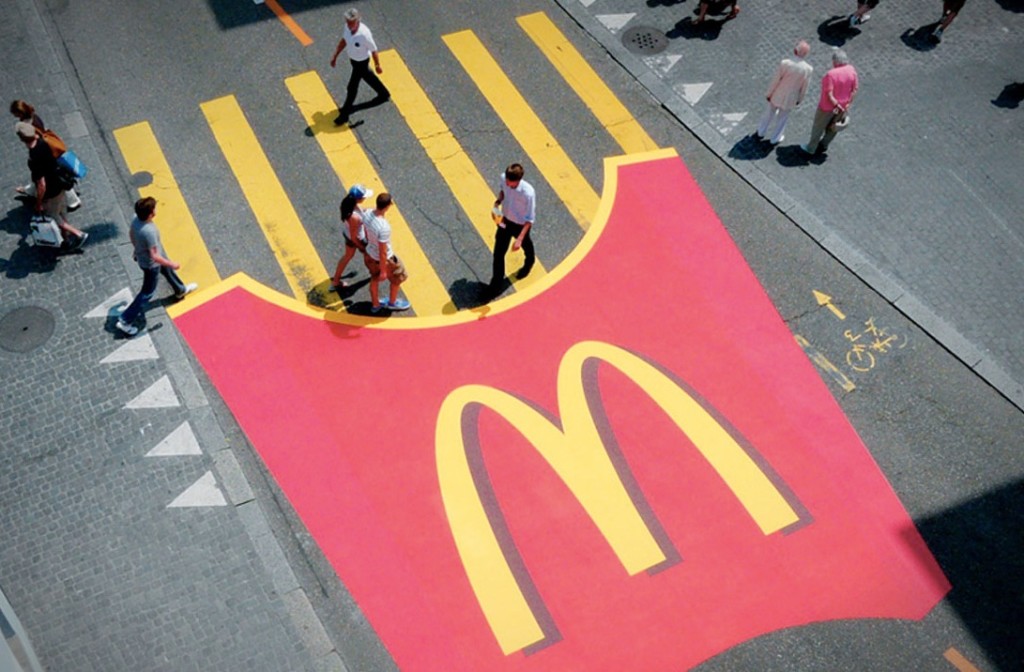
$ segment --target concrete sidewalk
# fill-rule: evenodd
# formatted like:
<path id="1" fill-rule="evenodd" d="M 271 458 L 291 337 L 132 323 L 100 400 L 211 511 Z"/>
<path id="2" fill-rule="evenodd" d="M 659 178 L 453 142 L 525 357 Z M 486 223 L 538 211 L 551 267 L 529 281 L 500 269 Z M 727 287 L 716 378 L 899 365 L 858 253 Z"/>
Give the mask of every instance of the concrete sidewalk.
<path id="1" fill-rule="evenodd" d="M 971 0 L 937 46 L 924 38 L 941 16 L 941 2 L 882 2 L 866 23 L 854 29 L 832 29 L 857 6 L 854 0 L 742 2 L 739 17 L 725 22 L 725 13 L 710 15 L 704 27 L 693 25 L 698 0 L 557 0 L 560 5 L 693 132 L 806 233 L 1020 408 L 1024 408 L 1024 195 L 1020 185 L 1024 158 L 1024 109 L 1010 84 L 1024 81 L 1024 3 L 1007 0 Z M 785 138 L 773 152 L 750 139 L 764 107 L 764 93 L 778 63 L 800 38 L 813 45 L 809 61 L 816 68 L 807 100 L 790 116 Z M 826 157 L 806 157 L 798 147 L 807 141 L 823 74 L 830 66 L 833 46 L 845 48 L 860 76 L 860 91 L 851 112 L 851 124 L 834 142 Z"/>
<path id="2" fill-rule="evenodd" d="M 0 87 L 7 102 L 19 98 L 29 101 L 91 169 L 81 188 L 84 205 L 68 219 L 91 236 L 81 253 L 57 254 L 27 245 L 29 207 L 12 198 L 15 186 L 28 183 L 25 148 L 10 130 L 0 135 L 0 182 L 7 201 L 0 222 L 0 372 L 1 494 L 0 584 L 16 616 L 6 613 L 4 622 L 21 622 L 43 668 L 56 670 L 347 670 L 312 603 L 327 600 L 325 589 L 302 567 L 307 560 L 288 530 L 282 547 L 272 529 L 282 514 L 260 472 L 245 462 L 247 452 L 230 449 L 244 442 L 205 393 L 177 333 L 160 306 L 149 308 L 146 334 L 128 341 L 114 330 L 115 305 L 137 291 L 140 275 L 130 256 L 126 221 L 135 193 L 106 176 L 102 142 L 67 71 L 53 27 L 32 0 L 14 0 L 0 29 Z M 361 620 L 353 605 L 335 599 L 337 621 L 350 630 Z M 170 293 L 163 284 L 156 297 Z"/>

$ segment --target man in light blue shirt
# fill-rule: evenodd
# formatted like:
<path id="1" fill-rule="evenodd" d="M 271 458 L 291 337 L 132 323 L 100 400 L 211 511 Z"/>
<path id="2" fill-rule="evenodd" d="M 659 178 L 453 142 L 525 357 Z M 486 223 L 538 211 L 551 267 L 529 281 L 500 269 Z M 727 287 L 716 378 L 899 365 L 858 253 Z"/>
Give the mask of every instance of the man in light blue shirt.
<path id="1" fill-rule="evenodd" d="M 535 192 L 533 187 L 523 179 L 524 171 L 523 166 L 515 162 L 505 170 L 494 207 L 501 207 L 501 219 L 497 223 L 493 260 L 492 277 L 489 287 L 491 296 L 495 297 L 500 294 L 504 287 L 505 275 L 505 255 L 511 241 L 513 251 L 523 249 L 525 256 L 524 265 L 516 274 L 516 279 L 523 279 L 529 274 L 535 261 L 534 246 L 530 235 L 535 219 Z"/>

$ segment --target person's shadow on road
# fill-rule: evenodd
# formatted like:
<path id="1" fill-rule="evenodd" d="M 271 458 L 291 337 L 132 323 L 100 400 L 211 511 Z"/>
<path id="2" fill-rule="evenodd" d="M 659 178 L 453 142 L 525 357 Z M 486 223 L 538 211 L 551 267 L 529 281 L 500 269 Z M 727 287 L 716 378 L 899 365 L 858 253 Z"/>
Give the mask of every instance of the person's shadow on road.
<path id="1" fill-rule="evenodd" d="M 653 7 L 663 6 L 670 7 L 677 4 L 681 4 L 686 0 L 647 0 L 647 7 Z"/>
<path id="2" fill-rule="evenodd" d="M 900 36 L 905 45 L 917 51 L 924 52 L 933 50 L 939 43 L 933 36 L 933 32 L 939 24 L 939 21 L 922 26 L 916 29 L 909 28 L 903 32 Z"/>
<path id="3" fill-rule="evenodd" d="M 693 39 L 714 40 L 718 38 L 720 34 L 725 21 L 706 20 L 702 23 L 698 23 L 691 17 L 687 17 L 678 22 L 673 28 L 665 34 L 671 39 L 681 38 L 686 39 Z"/>
<path id="4" fill-rule="evenodd" d="M 813 155 L 809 155 L 798 145 L 791 145 L 783 147 L 777 147 L 776 152 L 776 157 L 780 165 L 784 167 L 793 167 L 806 166 L 810 164 L 820 165 L 824 163 L 827 158 L 826 154 L 822 153 L 817 153 Z"/>
<path id="5" fill-rule="evenodd" d="M 833 16 L 819 24 L 817 31 L 821 42 L 837 48 L 844 46 L 847 41 L 857 36 L 861 33 L 860 29 L 850 26 L 849 21 L 849 16 Z"/>
<path id="6" fill-rule="evenodd" d="M 1024 99 L 1024 83 L 1018 83 L 1014 82 L 1006 85 L 998 97 L 992 100 L 992 104 L 998 107 L 1009 109 L 1016 109 Z"/>
<path id="7" fill-rule="evenodd" d="M 728 156 L 738 160 L 758 160 L 766 158 L 773 151 L 774 147 L 767 141 L 759 139 L 755 134 L 751 133 L 738 141 L 729 151 Z"/>

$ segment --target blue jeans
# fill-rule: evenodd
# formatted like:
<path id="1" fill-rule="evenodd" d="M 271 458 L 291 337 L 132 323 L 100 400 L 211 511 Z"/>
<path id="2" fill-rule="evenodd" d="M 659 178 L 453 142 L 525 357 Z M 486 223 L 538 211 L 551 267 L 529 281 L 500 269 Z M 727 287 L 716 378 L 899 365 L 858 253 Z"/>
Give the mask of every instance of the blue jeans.
<path id="1" fill-rule="evenodd" d="M 185 293 L 185 285 L 173 269 L 166 266 L 159 266 L 155 268 L 143 269 L 144 277 L 141 290 L 121 315 L 121 320 L 130 325 L 138 317 L 147 302 L 152 298 L 156 291 L 159 274 L 163 275 L 172 287 L 176 296 Z"/>

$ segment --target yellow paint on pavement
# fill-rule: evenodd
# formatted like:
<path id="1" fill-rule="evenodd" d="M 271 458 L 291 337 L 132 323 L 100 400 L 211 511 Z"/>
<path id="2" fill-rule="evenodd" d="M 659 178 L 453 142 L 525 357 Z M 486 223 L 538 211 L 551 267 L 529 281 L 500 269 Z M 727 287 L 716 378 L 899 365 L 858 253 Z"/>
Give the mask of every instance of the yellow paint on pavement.
<path id="1" fill-rule="evenodd" d="M 576 93 L 626 153 L 633 153 L 654 150 L 657 146 L 626 108 L 545 13 L 538 12 L 516 18 L 519 25 L 544 54 L 567 83 Z"/>
<path id="2" fill-rule="evenodd" d="M 343 185 L 361 183 L 379 193 L 387 189 L 349 126 L 337 127 L 333 123 L 338 107 L 319 75 L 312 70 L 286 79 L 287 86 L 332 168 Z M 417 316 L 422 316 L 454 313 L 456 308 L 443 284 L 403 216 L 398 206 L 394 205 L 388 212 L 387 219 L 392 229 L 392 242 L 395 253 L 402 261 L 410 277 L 401 287 Z M 395 195 L 396 202 L 401 196 Z"/>
<path id="3" fill-rule="evenodd" d="M 139 188 L 139 197 L 155 197 L 158 203 L 156 221 L 160 229 L 161 241 L 166 252 L 171 259 L 181 264 L 179 274 L 185 282 L 197 282 L 201 288 L 207 288 L 219 282 L 221 278 L 203 240 L 197 225 L 163 153 L 148 122 L 139 123 L 114 130 L 114 137 L 131 173 L 149 173 L 152 177 L 150 183 Z"/>
<path id="4" fill-rule="evenodd" d="M 951 647 L 944 652 L 944 656 L 948 662 L 949 662 L 961 672 L 980 672 L 980 670 L 967 660 L 959 651 L 952 647 Z"/>
<path id="5" fill-rule="evenodd" d="M 269 9 L 270 8 L 281 22 L 303 46 L 308 46 L 312 44 L 313 40 L 281 6 L 276 0 L 263 0 Z"/>
<path id="6" fill-rule="evenodd" d="M 259 223 L 294 295 L 301 301 L 306 301 L 308 292 L 328 275 L 320 257 L 309 238 L 289 198 L 234 96 L 226 96 L 200 104 L 201 108 L 215 137 Z"/>
<path id="7" fill-rule="evenodd" d="M 493 245 L 496 226 L 490 214 L 497 191 L 499 176 L 495 176 L 493 185 L 484 180 L 399 54 L 392 49 L 379 54 L 391 84 L 392 100 L 444 180 L 465 214 L 488 247 Z M 538 259 L 527 279 L 513 281 L 517 284 L 530 283 L 544 276 L 546 272 Z M 520 250 L 509 253 L 514 261 L 509 267 L 514 271 L 522 266 L 524 253 Z"/>
<path id="8" fill-rule="evenodd" d="M 524 98 L 473 32 L 468 30 L 443 36 L 444 41 L 485 98 L 546 179 L 582 229 L 587 230 L 597 211 L 599 197 Z"/>

